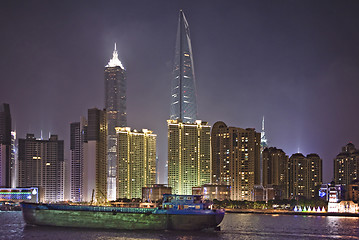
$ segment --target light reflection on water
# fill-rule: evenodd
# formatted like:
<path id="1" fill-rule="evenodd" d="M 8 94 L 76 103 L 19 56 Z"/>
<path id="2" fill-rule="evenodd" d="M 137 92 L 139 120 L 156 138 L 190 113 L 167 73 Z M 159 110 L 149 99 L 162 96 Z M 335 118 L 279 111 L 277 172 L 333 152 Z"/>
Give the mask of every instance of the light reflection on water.
<path id="1" fill-rule="evenodd" d="M 221 226 L 221 231 L 217 231 L 209 230 L 193 232 L 159 231 L 126 231 L 85 229 L 27 226 L 22 219 L 21 212 L 0 212 L 0 240 L 15 239 L 34 239 L 43 240 L 48 239 L 55 240 L 59 239 L 94 240 L 111 240 L 134 239 L 152 240 L 155 239 L 169 239 L 188 240 L 203 239 L 207 240 L 216 239 L 245 239 L 243 240 L 252 239 L 359 239 L 359 218 L 347 217 L 302 216 L 284 215 L 237 214 L 226 214 Z"/>

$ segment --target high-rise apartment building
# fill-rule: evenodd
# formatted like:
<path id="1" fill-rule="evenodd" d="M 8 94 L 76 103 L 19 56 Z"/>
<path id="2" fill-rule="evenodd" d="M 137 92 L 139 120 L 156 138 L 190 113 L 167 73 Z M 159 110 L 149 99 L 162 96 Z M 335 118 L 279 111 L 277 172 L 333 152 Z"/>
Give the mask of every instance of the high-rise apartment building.
<path id="1" fill-rule="evenodd" d="M 117 158 L 116 149 L 117 143 L 116 132 L 115 127 L 127 127 L 126 99 L 126 79 L 125 70 L 121 62 L 118 58 L 118 54 L 115 43 L 115 47 L 113 52 L 113 56 L 108 63 L 105 68 L 105 108 L 107 112 L 107 127 L 108 131 L 107 142 L 107 150 L 108 172 L 108 200 L 115 200 L 116 194 L 116 180 Z"/>
<path id="2" fill-rule="evenodd" d="M 64 200 L 64 140 L 58 140 L 57 135 L 51 135 L 49 140 L 36 139 L 33 134 L 27 134 L 26 139 L 19 139 L 19 153 L 18 157 L 19 165 L 19 187 L 38 187 L 42 189 L 44 194 L 44 201 L 53 202 Z"/>
<path id="3" fill-rule="evenodd" d="M 118 127 L 116 128 L 118 140 L 117 152 L 118 156 L 118 179 L 117 198 L 126 198 L 130 199 L 135 198 L 142 198 L 142 187 L 149 187 L 156 183 L 156 137 L 158 136 L 151 131 L 143 128 L 142 131 L 131 130 L 129 127 Z"/>
<path id="4" fill-rule="evenodd" d="M 265 188 L 275 186 L 276 188 L 281 190 L 281 196 L 287 199 L 288 197 L 288 157 L 282 149 L 278 149 L 274 147 L 266 148 L 262 151 L 263 164 L 263 185 Z"/>
<path id="5" fill-rule="evenodd" d="M 224 122 L 216 122 L 213 126 L 211 135 L 212 151 L 212 183 L 231 185 L 231 200 L 251 200 L 251 192 L 255 185 L 260 184 L 260 152 L 261 134 L 255 131 L 255 129 L 251 128 L 244 129 L 236 127 L 228 127 Z"/>
<path id="6" fill-rule="evenodd" d="M 10 108 L 9 104 L 3 103 L 1 104 L 0 105 L 0 186 L 3 187 L 11 187 L 11 181 L 12 177 L 11 170 L 12 165 L 11 158 L 11 123 L 11 119 Z"/>
<path id="7" fill-rule="evenodd" d="M 322 159 L 316 154 L 310 154 L 305 157 L 302 153 L 297 153 L 292 155 L 289 159 L 288 172 L 289 198 L 297 198 L 304 197 L 308 199 L 313 198 L 317 195 L 317 191 L 318 191 L 322 183 Z"/>
<path id="8" fill-rule="evenodd" d="M 199 186 L 210 183 L 211 179 L 210 172 L 211 174 L 210 137 L 210 132 L 211 128 L 206 121 L 205 123 L 197 119 L 195 123 L 186 123 L 179 120 L 168 120 L 168 181 L 169 187 L 172 187 L 172 192 L 175 194 L 192 194 L 192 187 Z"/>
<path id="9" fill-rule="evenodd" d="M 342 152 L 338 154 L 334 160 L 334 180 L 336 184 L 341 184 L 347 186 L 348 186 L 356 180 L 359 180 L 359 150 L 355 148 L 354 144 L 350 143 L 349 143 L 343 147 L 342 148 Z"/>
<path id="10" fill-rule="evenodd" d="M 189 26 L 185 16 L 182 10 L 180 10 L 179 15 L 176 43 L 173 76 L 171 83 L 171 98 L 170 119 L 175 120 L 179 119 L 186 123 L 194 123 L 197 118 L 197 108 L 196 91 L 192 49 Z"/>

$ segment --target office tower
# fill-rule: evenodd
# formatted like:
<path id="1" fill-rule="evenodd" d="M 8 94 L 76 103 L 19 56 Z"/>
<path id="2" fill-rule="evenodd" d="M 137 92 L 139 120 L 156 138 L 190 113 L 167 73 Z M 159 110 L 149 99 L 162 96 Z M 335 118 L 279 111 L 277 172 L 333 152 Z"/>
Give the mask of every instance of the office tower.
<path id="1" fill-rule="evenodd" d="M 11 187 L 11 178 L 12 180 L 11 171 L 11 119 L 10 108 L 9 104 L 3 103 L 1 104 L 0 105 L 0 186 L 5 187 Z"/>
<path id="2" fill-rule="evenodd" d="M 84 155 L 84 144 L 87 125 L 87 122 L 85 118 L 81 118 L 81 122 L 75 122 L 70 124 L 70 146 L 71 156 L 70 191 L 70 197 L 71 201 L 78 202 L 83 201 L 83 177 Z"/>
<path id="3" fill-rule="evenodd" d="M 151 131 L 143 128 L 142 131 L 131 130 L 129 127 L 118 127 L 116 128 L 118 140 L 117 152 L 118 156 L 118 179 L 117 198 L 126 198 L 130 199 L 135 198 L 142 198 L 142 188 L 151 186 L 156 183 L 156 137 L 158 136 Z"/>
<path id="4" fill-rule="evenodd" d="M 350 143 L 349 143 L 343 147 L 342 148 L 342 152 L 338 154 L 334 160 L 334 180 L 336 184 L 341 184 L 347 186 L 348 186 L 353 182 L 356 180 L 359 180 L 359 150 L 355 148 L 354 144 Z"/>
<path id="5" fill-rule="evenodd" d="M 236 127 L 228 127 L 224 122 L 216 122 L 213 127 L 211 135 L 212 151 L 212 182 L 214 183 L 231 185 L 231 200 L 251 200 L 251 192 L 254 186 L 260 184 L 260 147 L 261 135 L 252 128 L 243 129 Z"/>
<path id="6" fill-rule="evenodd" d="M 287 185 L 288 177 L 288 157 L 282 149 L 278 149 L 274 147 L 266 148 L 262 151 L 263 164 L 263 185 L 266 189 L 266 187 L 274 187 L 281 190 L 281 196 L 284 198 L 288 198 L 288 183 Z"/>
<path id="7" fill-rule="evenodd" d="M 316 154 L 310 154 L 306 157 L 300 153 L 296 153 L 289 158 L 288 171 L 289 198 L 299 198 L 304 197 L 308 199 L 313 198 L 316 196 L 322 183 L 322 159 Z"/>
<path id="8" fill-rule="evenodd" d="M 210 145 L 210 132 L 211 128 L 206 121 L 205 123 L 197 119 L 195 123 L 186 123 L 179 120 L 168 120 L 168 181 L 169 187 L 172 187 L 172 192 L 175 194 L 192 194 L 192 187 L 199 186 L 210 183 L 211 181 L 210 171 L 211 166 Z"/>
<path id="9" fill-rule="evenodd" d="M 108 177 L 108 200 L 115 200 L 116 194 L 116 179 L 117 159 L 116 148 L 117 144 L 116 139 L 116 134 L 115 127 L 123 127 L 127 126 L 126 99 L 126 79 L 125 70 L 121 62 L 118 58 L 118 53 L 115 45 L 113 55 L 108 64 L 105 68 L 105 108 L 107 112 L 107 120 L 108 124 L 107 126 L 108 132 L 107 141 L 107 145 Z"/>
<path id="10" fill-rule="evenodd" d="M 194 123 L 197 118 L 197 106 L 194 69 L 190 33 L 188 23 L 182 10 L 180 10 L 179 15 L 176 43 L 173 76 L 171 83 L 171 98 L 170 119 L 175 120 L 179 119 L 184 123 Z"/>
<path id="11" fill-rule="evenodd" d="M 84 133 L 83 154 L 83 201 L 90 202 L 95 201 L 99 203 L 107 202 L 107 173 L 108 175 L 107 166 L 107 130 L 106 111 L 94 108 L 88 110 L 88 118 L 87 125 L 83 129 Z"/>
<path id="12" fill-rule="evenodd" d="M 27 134 L 26 139 L 19 139 L 19 153 L 18 157 L 19 165 L 19 187 L 38 187 L 42 189 L 44 193 L 44 201 L 50 202 L 63 201 L 64 197 L 64 140 L 58 140 L 57 135 L 51 135 L 49 140 L 44 140 L 36 139 L 33 134 Z"/>

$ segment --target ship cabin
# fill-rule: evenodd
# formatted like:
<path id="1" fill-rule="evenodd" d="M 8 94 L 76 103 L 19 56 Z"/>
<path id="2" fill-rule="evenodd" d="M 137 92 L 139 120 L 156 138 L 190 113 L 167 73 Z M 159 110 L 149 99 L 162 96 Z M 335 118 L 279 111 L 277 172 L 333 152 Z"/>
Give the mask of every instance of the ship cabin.
<path id="1" fill-rule="evenodd" d="M 167 194 L 163 194 L 163 197 L 162 208 L 172 210 L 201 210 L 212 209 L 212 204 L 207 201 L 203 201 L 203 196 L 201 195 L 179 195 Z"/>

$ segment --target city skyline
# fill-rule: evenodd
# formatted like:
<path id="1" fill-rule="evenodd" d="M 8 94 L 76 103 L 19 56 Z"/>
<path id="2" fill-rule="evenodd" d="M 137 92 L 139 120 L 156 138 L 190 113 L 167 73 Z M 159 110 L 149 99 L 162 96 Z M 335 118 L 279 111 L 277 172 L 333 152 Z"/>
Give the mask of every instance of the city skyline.
<path id="1" fill-rule="evenodd" d="M 260 131 L 262 116 L 266 118 L 266 134 L 268 145 L 283 149 L 289 157 L 298 150 L 304 154 L 317 153 L 323 160 L 323 183 L 333 179 L 333 160 L 342 147 L 349 142 L 359 145 L 359 127 L 355 120 L 359 114 L 354 111 L 359 99 L 356 93 L 359 86 L 358 77 L 359 49 L 355 46 L 359 40 L 358 27 L 358 3 L 351 1 L 344 3 L 329 1 L 290 3 L 269 3 L 264 1 L 229 3 L 225 6 L 218 2 L 174 2 L 174 4 L 159 1 L 150 5 L 125 3 L 118 12 L 100 4 L 58 3 L 7 3 L 0 11 L 1 26 L 7 34 L 1 40 L 2 58 L 7 60 L 0 67 L 1 77 L 0 102 L 10 103 L 12 114 L 13 126 L 17 131 L 18 138 L 24 138 L 27 133 L 35 133 L 35 137 L 40 137 L 40 132 L 55 134 L 65 141 L 65 157 L 70 160 L 69 133 L 69 123 L 85 115 L 88 108 L 97 107 L 102 109 L 104 96 L 103 70 L 116 42 L 119 57 L 126 67 L 128 83 L 128 125 L 135 129 L 149 128 L 158 134 L 158 150 L 160 166 L 161 182 L 165 182 L 164 166 L 167 159 L 167 143 L 166 123 L 169 113 L 170 87 L 178 12 L 182 8 L 191 26 L 191 38 L 195 57 L 198 94 L 198 118 L 208 121 L 211 126 L 217 121 L 225 121 L 228 125 L 244 128 L 255 128 Z"/>

